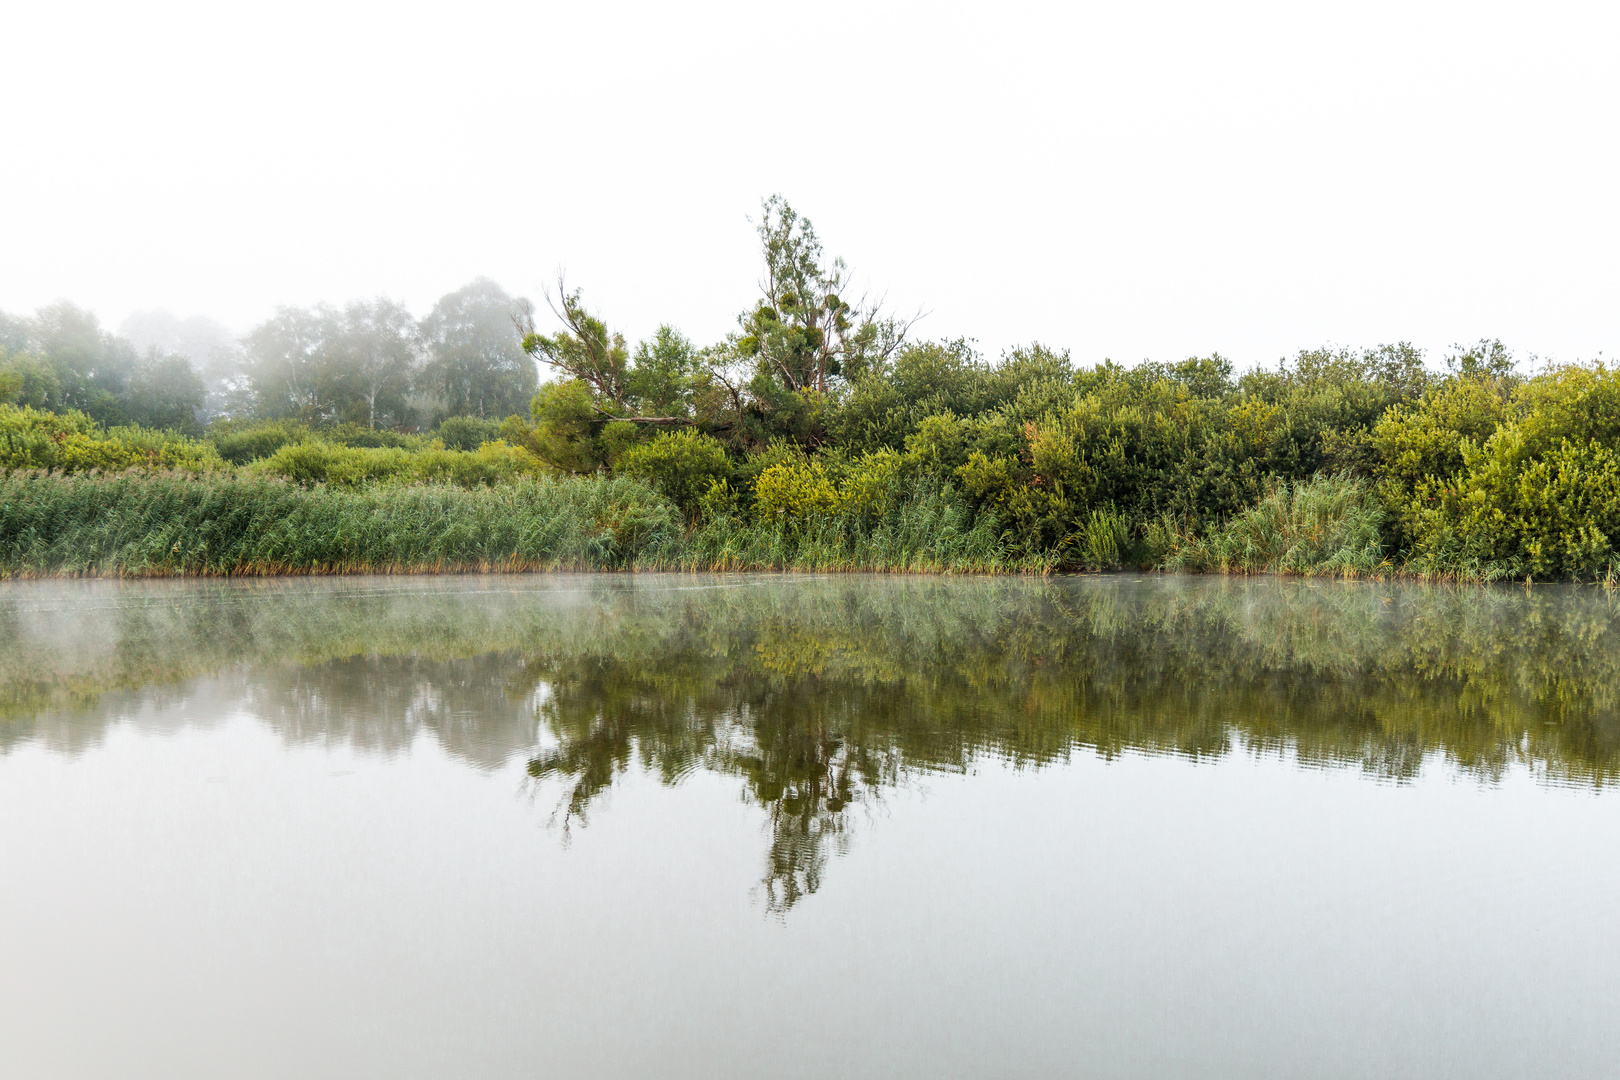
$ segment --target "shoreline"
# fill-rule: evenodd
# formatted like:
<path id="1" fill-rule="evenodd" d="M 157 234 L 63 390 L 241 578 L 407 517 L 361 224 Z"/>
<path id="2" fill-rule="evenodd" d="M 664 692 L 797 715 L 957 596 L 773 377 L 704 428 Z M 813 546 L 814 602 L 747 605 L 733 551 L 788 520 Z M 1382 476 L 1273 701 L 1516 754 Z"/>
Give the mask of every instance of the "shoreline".
<path id="1" fill-rule="evenodd" d="M 1427 585 L 1514 588 L 1555 586 L 1596 588 L 1607 592 L 1620 591 L 1620 580 L 1532 579 L 1518 580 L 1394 571 L 1384 574 L 1305 573 L 1279 570 L 1211 570 L 1164 568 L 1090 570 L 1057 568 L 1039 569 L 991 569 L 875 566 L 759 565 L 677 565 L 609 566 L 566 563 L 515 565 L 486 562 L 464 563 L 317 566 L 313 567 L 255 566 L 229 570 L 148 568 L 137 570 L 87 570 L 0 571 L 0 585 L 13 582 L 275 579 L 366 577 L 494 577 L 596 575 L 633 576 L 668 575 L 804 575 L 966 578 L 1118 578 L 1135 576 L 1281 580 L 1305 583 Z"/>

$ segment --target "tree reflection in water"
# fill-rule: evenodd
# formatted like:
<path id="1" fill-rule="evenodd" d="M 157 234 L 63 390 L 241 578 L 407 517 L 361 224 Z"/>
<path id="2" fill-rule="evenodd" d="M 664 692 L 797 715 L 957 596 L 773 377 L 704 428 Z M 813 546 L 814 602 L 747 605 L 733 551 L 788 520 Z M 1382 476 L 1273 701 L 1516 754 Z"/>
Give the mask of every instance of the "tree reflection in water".
<path id="1" fill-rule="evenodd" d="M 290 742 L 328 742 L 393 754 L 428 736 L 455 757 L 486 770 L 522 755 L 539 790 L 560 786 L 559 818 L 569 828 L 630 768 L 643 768 L 671 784 L 697 769 L 737 778 L 770 823 L 764 889 L 768 907 L 781 911 L 817 889 L 828 858 L 848 842 L 852 813 L 916 774 L 968 770 L 985 757 L 1034 767 L 1074 753 L 1285 754 L 1305 765 L 1356 767 L 1377 778 L 1401 783 L 1433 759 L 1490 783 L 1516 763 L 1553 782 L 1607 785 L 1620 768 L 1620 617 L 1609 593 L 1570 587 L 1510 590 L 1204 578 L 1009 579 L 586 576 L 195 583 L 8 585 L 0 600 L 0 751 L 29 740 L 72 752 L 95 744 L 115 721 L 174 726 L 248 711 Z"/>

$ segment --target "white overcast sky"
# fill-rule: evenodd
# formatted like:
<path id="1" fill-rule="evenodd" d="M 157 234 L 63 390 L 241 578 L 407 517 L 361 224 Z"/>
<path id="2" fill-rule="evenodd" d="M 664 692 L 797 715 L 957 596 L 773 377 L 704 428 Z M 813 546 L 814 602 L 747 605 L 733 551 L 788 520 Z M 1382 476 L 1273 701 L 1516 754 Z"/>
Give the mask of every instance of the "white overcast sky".
<path id="1" fill-rule="evenodd" d="M 783 192 L 870 289 L 899 309 L 928 308 L 921 336 L 973 336 L 989 354 L 1031 339 L 1071 348 L 1077 361 L 1167 359 L 1219 350 L 1245 367 L 1311 346 L 1413 340 L 1437 358 L 1451 342 L 1499 336 L 1519 353 L 1569 360 L 1620 350 L 1620 3 L 905 4 L 822 2 L 814 4 L 139 4 L 11 3 L 0 16 L 0 308 L 15 313 L 68 297 L 115 326 L 131 311 L 159 307 L 245 329 L 278 306 L 387 294 L 419 311 L 478 274 L 535 299 L 561 266 L 594 307 L 634 339 L 669 321 L 703 342 L 722 337 L 754 294 L 758 263 L 750 223 L 762 195 Z"/>

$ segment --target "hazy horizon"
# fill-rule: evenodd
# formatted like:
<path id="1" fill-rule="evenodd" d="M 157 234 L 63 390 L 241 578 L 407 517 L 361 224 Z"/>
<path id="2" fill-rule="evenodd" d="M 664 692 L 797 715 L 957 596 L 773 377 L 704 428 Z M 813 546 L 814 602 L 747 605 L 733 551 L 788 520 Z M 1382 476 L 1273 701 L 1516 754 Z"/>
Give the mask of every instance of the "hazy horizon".
<path id="1" fill-rule="evenodd" d="M 828 4 L 812 19 L 730 3 L 682 9 L 624 3 L 557 11 L 483 3 L 456 8 L 289 4 L 272 10 L 26 6 L 8 18 L 17 48 L 0 75 L 0 107 L 18 163 L 0 176 L 7 256 L 0 264 L 0 309 L 21 315 L 61 298 L 94 311 L 109 330 L 153 309 L 217 320 L 238 335 L 285 306 L 389 296 L 420 312 L 476 276 L 536 300 L 561 266 L 592 308 L 636 341 L 669 322 L 700 343 L 720 339 L 755 294 L 758 200 L 779 191 L 815 223 L 829 253 L 845 256 L 860 284 L 899 311 L 928 310 L 916 337 L 973 337 L 987 356 L 1035 340 L 1071 350 L 1076 362 L 1166 360 L 1218 351 L 1245 369 L 1315 346 L 1411 341 L 1437 359 L 1454 343 L 1500 337 L 1521 358 L 1590 359 L 1620 343 L 1620 210 L 1611 194 L 1620 93 L 1610 75 L 1620 11 L 1605 5 L 1371 4 L 1331 13 L 1255 3 L 1235 8 Z"/>

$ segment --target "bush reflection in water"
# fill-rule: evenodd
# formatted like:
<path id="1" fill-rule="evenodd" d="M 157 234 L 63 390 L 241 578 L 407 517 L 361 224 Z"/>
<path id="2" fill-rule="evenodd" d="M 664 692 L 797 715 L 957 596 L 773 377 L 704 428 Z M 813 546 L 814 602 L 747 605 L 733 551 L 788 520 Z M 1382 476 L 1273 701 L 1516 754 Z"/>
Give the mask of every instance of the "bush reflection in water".
<path id="1" fill-rule="evenodd" d="M 1015 579 L 587 576 L 308 581 L 16 584 L 0 595 L 0 753 L 28 740 L 71 752 L 96 744 L 113 722 L 179 726 L 246 710 L 290 742 L 327 742 L 392 754 L 429 734 L 452 756 L 486 770 L 523 755 L 534 788 L 554 793 L 564 828 L 580 821 L 619 775 L 639 766 L 672 783 L 697 768 L 736 777 L 771 822 L 764 886 L 769 907 L 783 909 L 817 887 L 827 858 L 846 841 L 853 811 L 917 774 L 968 770 L 985 757 L 1035 767 L 1080 750 L 1110 756 L 1131 750 L 1202 758 L 1235 752 L 1288 754 L 1300 763 L 1358 768 L 1379 779 L 1407 781 L 1430 759 L 1490 783 L 1516 763 L 1551 781 L 1603 786 L 1620 774 L 1620 611 L 1611 595 L 1590 586 L 1505 589 L 1179 577 Z"/>

